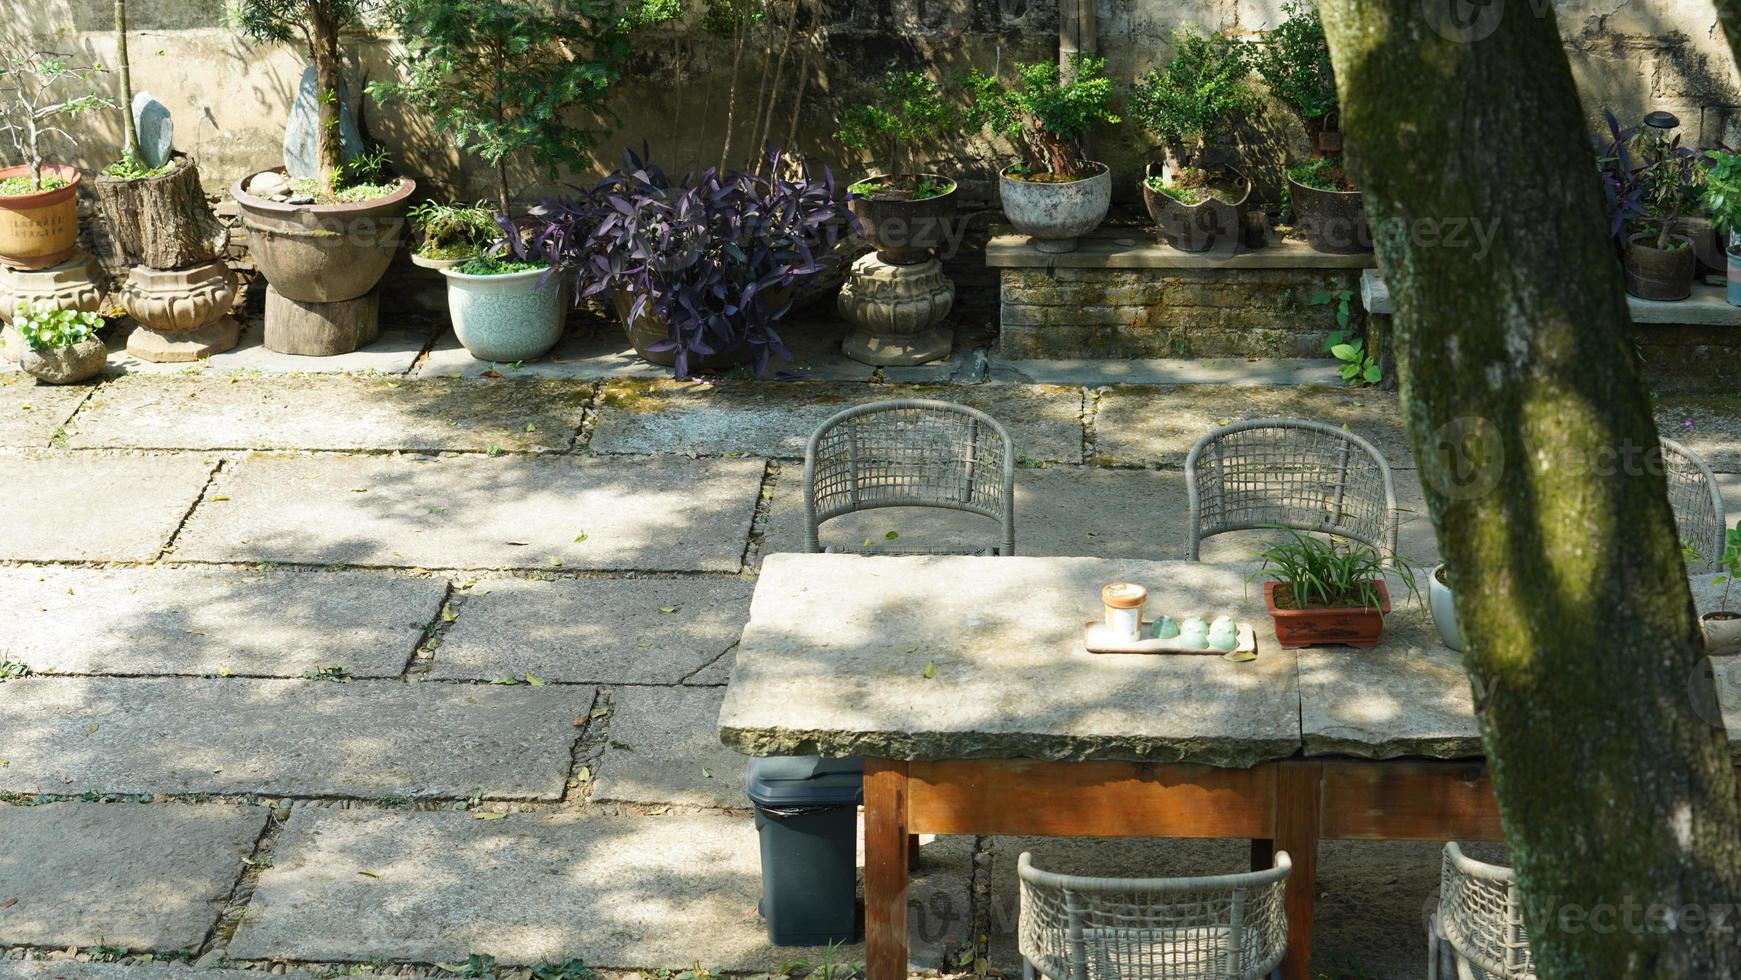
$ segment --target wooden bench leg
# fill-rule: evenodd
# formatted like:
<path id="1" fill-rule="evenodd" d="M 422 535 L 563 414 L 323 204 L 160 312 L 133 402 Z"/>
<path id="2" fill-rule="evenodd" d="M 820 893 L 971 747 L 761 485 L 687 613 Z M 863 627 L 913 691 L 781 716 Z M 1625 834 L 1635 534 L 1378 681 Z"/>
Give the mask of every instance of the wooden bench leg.
<path id="1" fill-rule="evenodd" d="M 907 898 L 910 836 L 907 831 L 907 763 L 866 758 L 864 782 L 865 827 L 866 980 L 907 980 Z"/>
<path id="2" fill-rule="evenodd" d="M 1292 865 L 1285 896 L 1289 949 L 1282 965 L 1282 976 L 1288 980 L 1311 980 L 1312 932 L 1321 799 L 1322 764 L 1308 762 L 1285 762 L 1278 765 L 1274 848 L 1289 853 Z"/>

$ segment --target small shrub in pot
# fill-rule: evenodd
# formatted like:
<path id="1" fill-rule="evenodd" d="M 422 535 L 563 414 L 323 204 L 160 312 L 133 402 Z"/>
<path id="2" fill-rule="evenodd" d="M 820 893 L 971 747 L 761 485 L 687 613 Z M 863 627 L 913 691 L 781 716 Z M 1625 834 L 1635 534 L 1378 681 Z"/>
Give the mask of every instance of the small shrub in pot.
<path id="1" fill-rule="evenodd" d="M 1710 654 L 1730 654 L 1741 653 L 1741 612 L 1731 611 L 1729 607 L 1731 592 L 1737 579 L 1741 579 L 1741 526 L 1727 530 L 1724 550 L 1718 561 L 1721 572 L 1712 582 L 1725 586 L 1719 608 L 1701 615 L 1701 626 L 1707 650 Z"/>
<path id="2" fill-rule="evenodd" d="M 1639 298 L 1668 301 L 1685 299 L 1690 295 L 1698 263 L 1691 239 L 1680 230 L 1680 217 L 1697 205 L 1697 154 L 1681 145 L 1679 133 L 1669 134 L 1680 122 L 1669 112 L 1652 112 L 1637 126 L 1622 129 L 1612 111 L 1603 110 L 1609 131 L 1604 145 L 1600 137 L 1598 163 L 1607 202 L 1611 230 L 1621 250 L 1625 291 Z"/>
<path id="3" fill-rule="evenodd" d="M 75 142 L 60 122 L 113 104 L 101 95 L 75 93 L 100 70 L 70 66 L 61 57 L 13 55 L 0 64 L 0 134 L 6 135 L 22 164 L 0 169 L 0 264 L 26 270 L 49 268 L 70 259 L 78 244 L 77 189 L 82 177 L 75 167 L 45 163 L 43 141 L 53 135 L 67 142 Z"/>
<path id="4" fill-rule="evenodd" d="M 1391 610 L 1391 599 L 1385 580 L 1386 571 L 1392 572 L 1405 584 L 1411 597 L 1420 599 L 1413 572 L 1407 563 L 1393 557 L 1389 563 L 1372 547 L 1305 535 L 1293 529 L 1285 529 L 1289 538 L 1258 552 L 1259 565 L 1251 577 L 1267 576 L 1263 594 L 1282 648 L 1341 644 L 1365 648 L 1375 645 L 1383 632 L 1384 618 Z"/>
<path id="5" fill-rule="evenodd" d="M 921 150 L 935 145 L 959 123 L 958 113 L 943 101 L 940 86 L 917 71 L 889 72 L 881 80 L 876 101 L 849 107 L 835 136 L 848 149 L 873 152 L 880 161 L 880 169 L 848 187 L 848 207 L 883 261 L 899 266 L 923 262 L 948 242 L 949 227 L 955 211 L 955 179 L 923 169 Z"/>

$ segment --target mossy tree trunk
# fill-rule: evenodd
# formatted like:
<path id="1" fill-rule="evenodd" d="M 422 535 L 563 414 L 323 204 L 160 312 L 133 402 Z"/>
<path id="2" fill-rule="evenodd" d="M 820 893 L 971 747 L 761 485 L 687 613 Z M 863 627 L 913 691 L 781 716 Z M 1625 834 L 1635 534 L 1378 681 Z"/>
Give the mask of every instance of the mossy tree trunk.
<path id="1" fill-rule="evenodd" d="M 1741 803 L 1668 501 L 1649 398 L 1629 342 L 1629 321 L 1579 102 L 1552 10 L 1529 4 L 1488 4 L 1473 25 L 1437 21 L 1415 0 L 1320 0 L 1341 95 L 1343 128 L 1395 304 L 1395 336 L 1409 431 L 1469 647 L 1466 659 L 1513 864 L 1522 883 L 1530 941 L 1543 978 L 1741 977 L 1735 906 L 1741 899 Z M 1445 238 L 1457 222 L 1499 220 L 1490 251 L 1482 255 L 1472 235 Z"/>

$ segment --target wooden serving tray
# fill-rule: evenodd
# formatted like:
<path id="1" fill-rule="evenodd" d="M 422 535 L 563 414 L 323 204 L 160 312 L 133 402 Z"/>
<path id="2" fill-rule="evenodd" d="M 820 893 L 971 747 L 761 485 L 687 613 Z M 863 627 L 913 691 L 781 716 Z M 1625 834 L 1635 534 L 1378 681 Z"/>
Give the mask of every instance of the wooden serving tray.
<path id="1" fill-rule="evenodd" d="M 1224 655 L 1232 653 L 1256 653 L 1254 630 L 1249 622 L 1236 622 L 1237 646 L 1231 650 L 1223 650 L 1213 647 L 1198 649 L 1181 646 L 1180 637 L 1162 638 L 1150 636 L 1131 642 L 1109 638 L 1104 622 L 1085 622 L 1084 639 L 1088 652 L 1099 654 L 1151 654 Z M 1154 622 L 1143 622 L 1143 633 L 1152 631 Z"/>

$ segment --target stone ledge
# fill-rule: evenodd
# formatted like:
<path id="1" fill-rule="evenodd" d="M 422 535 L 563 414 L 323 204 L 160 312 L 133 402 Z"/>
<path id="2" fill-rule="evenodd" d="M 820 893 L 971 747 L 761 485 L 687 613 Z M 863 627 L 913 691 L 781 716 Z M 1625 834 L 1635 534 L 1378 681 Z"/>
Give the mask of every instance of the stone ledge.
<path id="1" fill-rule="evenodd" d="M 1102 228 L 1082 238 L 1078 251 L 1067 253 L 1044 253 L 1029 246 L 1029 237 L 999 226 L 985 248 L 986 266 L 996 268 L 1174 269 L 1179 270 L 1300 269 L 1308 270 L 1373 268 L 1375 264 L 1374 254 L 1336 255 L 1318 252 L 1301 242 L 1286 240 L 1260 248 L 1198 253 L 1185 252 L 1153 241 L 1151 230 L 1140 228 Z"/>
<path id="2" fill-rule="evenodd" d="M 1741 308 L 1727 303 L 1725 287 L 1701 283 L 1694 284 L 1692 295 L 1688 299 L 1677 301 L 1655 301 L 1626 296 L 1630 317 L 1634 324 L 1663 324 L 1709 326 L 1741 326 Z M 1363 271 L 1360 290 L 1362 302 L 1368 312 L 1374 314 L 1394 314 L 1394 307 L 1387 285 L 1376 267 Z"/>

